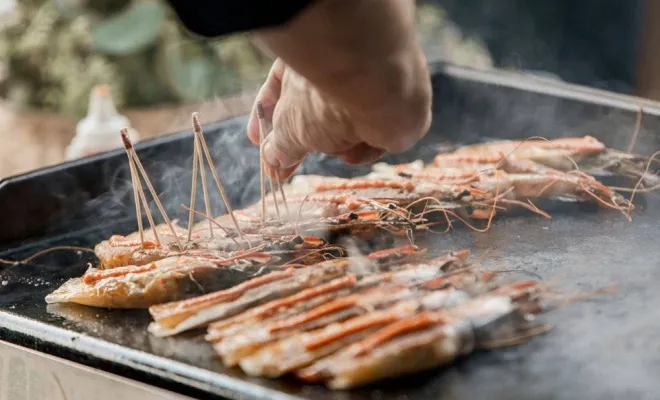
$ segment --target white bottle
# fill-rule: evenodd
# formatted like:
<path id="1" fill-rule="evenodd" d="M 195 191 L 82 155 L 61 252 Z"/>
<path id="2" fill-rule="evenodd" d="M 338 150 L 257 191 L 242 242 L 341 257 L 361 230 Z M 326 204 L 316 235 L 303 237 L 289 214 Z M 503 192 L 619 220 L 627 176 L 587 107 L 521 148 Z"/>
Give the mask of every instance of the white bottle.
<path id="1" fill-rule="evenodd" d="M 140 139 L 138 132 L 130 127 L 130 122 L 127 117 L 118 113 L 108 85 L 99 85 L 92 90 L 89 103 L 87 116 L 77 123 L 75 136 L 65 151 L 65 160 L 71 160 L 122 147 L 120 132 L 121 128 L 128 128 L 131 141 L 136 142 Z"/>

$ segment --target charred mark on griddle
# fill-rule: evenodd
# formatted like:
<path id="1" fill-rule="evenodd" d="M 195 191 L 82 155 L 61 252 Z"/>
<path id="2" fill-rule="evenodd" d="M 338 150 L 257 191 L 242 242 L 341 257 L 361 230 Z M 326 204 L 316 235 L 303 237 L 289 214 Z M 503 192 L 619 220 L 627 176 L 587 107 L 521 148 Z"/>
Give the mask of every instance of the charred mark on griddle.
<path id="1" fill-rule="evenodd" d="M 458 201 L 471 194 L 470 190 L 466 188 L 467 189 L 463 189 L 457 196 L 456 194 L 455 200 L 457 200 Z"/>
<path id="2" fill-rule="evenodd" d="M 352 213 L 349 213 L 348 218 L 349 216 L 349 220 L 354 221 L 358 219 L 359 217 L 360 216 L 356 213 L 354 212 L 350 212 Z"/>
<path id="3" fill-rule="evenodd" d="M 412 174 L 401 172 L 399 172 L 398 175 L 399 176 L 406 179 L 410 179 L 414 176 Z"/>
<path id="4" fill-rule="evenodd" d="M 617 161 L 612 162 L 610 166 L 608 167 L 619 170 L 622 166 L 622 164 L 619 160 L 615 160 Z"/>

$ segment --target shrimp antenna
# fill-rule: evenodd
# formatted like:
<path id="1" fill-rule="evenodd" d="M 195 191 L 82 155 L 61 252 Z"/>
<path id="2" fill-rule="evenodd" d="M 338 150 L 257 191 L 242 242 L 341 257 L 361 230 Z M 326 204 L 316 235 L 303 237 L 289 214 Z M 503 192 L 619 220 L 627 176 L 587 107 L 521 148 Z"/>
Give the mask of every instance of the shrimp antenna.
<path id="1" fill-rule="evenodd" d="M 169 228 L 180 248 L 183 248 L 182 244 L 177 233 L 174 229 L 172 223 L 155 190 L 142 164 L 137 155 L 128 135 L 128 131 L 126 128 L 122 128 L 121 135 L 125 148 L 132 158 L 147 186 L 162 216 Z M 146 204 L 146 200 L 144 197 L 143 199 Z M 155 233 L 155 226 L 154 231 Z"/>
<path id="2" fill-rule="evenodd" d="M 237 220 L 234 214 L 233 209 L 227 195 L 223 185 L 218 175 L 207 145 L 204 136 L 203 131 L 199 122 L 198 113 L 196 112 L 192 114 L 193 131 L 199 142 L 211 171 L 213 178 L 234 225 L 240 238 L 245 239 Z"/>
<path id="3" fill-rule="evenodd" d="M 127 135 L 125 140 L 124 138 L 124 129 L 121 133 L 129 163 L 129 168 L 131 175 L 136 212 L 141 246 L 144 247 L 144 233 L 141 209 L 143 206 L 146 214 L 157 245 L 160 245 L 160 240 L 153 217 L 148 204 L 135 163 L 132 156 L 131 150 L 133 147 Z"/>
<path id="4" fill-rule="evenodd" d="M 239 245 L 239 244 L 232 236 L 230 231 L 229 231 L 223 226 L 210 216 L 199 211 L 190 208 L 182 204 L 181 206 L 185 209 L 191 213 L 197 214 L 198 215 L 206 219 L 211 223 L 209 224 L 213 224 L 225 232 L 226 236 L 227 237 L 231 239 L 235 244 Z"/>

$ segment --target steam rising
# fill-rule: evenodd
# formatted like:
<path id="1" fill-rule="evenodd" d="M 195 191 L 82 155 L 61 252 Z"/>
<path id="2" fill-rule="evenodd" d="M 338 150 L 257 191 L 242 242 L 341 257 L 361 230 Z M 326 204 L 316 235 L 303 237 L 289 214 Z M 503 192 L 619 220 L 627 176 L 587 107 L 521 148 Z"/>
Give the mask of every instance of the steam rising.
<path id="1" fill-rule="evenodd" d="M 511 139 L 537 135 L 548 137 L 592 135 L 604 141 L 609 146 L 625 150 L 635 127 L 635 113 L 547 95 L 480 83 L 439 74 L 435 76 L 434 119 L 430 132 L 411 150 L 402 154 L 389 154 L 380 161 L 391 163 L 410 162 L 419 159 L 429 162 L 437 151 L 437 145 L 445 141 L 464 143 L 480 141 L 486 138 Z M 209 108 L 216 107 L 215 112 L 206 107 L 186 110 L 170 121 L 173 126 L 184 126 L 188 136 L 171 144 L 149 146 L 143 150 L 137 145 L 138 153 L 170 216 L 185 221 L 186 212 L 179 205 L 189 203 L 193 142 L 190 123 L 191 112 L 199 110 L 206 137 L 220 176 L 224 183 L 233 207 L 239 209 L 250 205 L 259 200 L 259 171 L 258 148 L 249 141 L 245 132 L 247 117 L 243 116 L 220 124 L 208 124 L 217 114 L 246 114 L 251 106 L 251 96 L 245 94 L 243 106 L 238 108 L 238 103 L 216 102 Z M 85 200 L 84 213 L 88 226 L 134 216 L 131 183 L 127 160 L 123 157 L 120 163 L 99 163 L 100 175 L 108 182 L 111 190 L 98 198 Z M 344 164 L 341 160 L 319 154 L 310 154 L 296 173 L 351 177 L 368 174 L 371 170 L 370 166 L 355 166 Z M 659 147 L 658 138 L 650 133 L 656 117 L 645 114 L 637 148 L 640 152 Z M 213 215 L 217 216 L 227 212 L 210 177 L 207 173 Z M 203 211 L 203 196 L 198 196 L 196 208 Z M 152 203 L 152 211 L 158 222 L 162 220 Z M 295 206 L 290 209 L 294 217 L 299 211 Z M 109 228 L 105 234 L 119 233 Z"/>

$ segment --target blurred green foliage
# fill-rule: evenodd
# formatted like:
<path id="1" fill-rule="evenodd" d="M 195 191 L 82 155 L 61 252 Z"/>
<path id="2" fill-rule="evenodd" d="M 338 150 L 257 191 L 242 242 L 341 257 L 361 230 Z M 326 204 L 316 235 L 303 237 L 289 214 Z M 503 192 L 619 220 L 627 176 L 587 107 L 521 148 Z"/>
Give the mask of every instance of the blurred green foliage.
<path id="1" fill-rule="evenodd" d="M 256 48 L 245 35 L 232 35 L 212 42 L 187 35 L 169 7 L 159 0 L 17 0 L 12 17 L 0 25 L 0 61 L 8 71 L 0 81 L 0 96 L 23 108 L 43 109 L 80 117 L 85 114 L 90 90 L 97 84 L 109 84 L 118 105 L 128 107 L 186 103 L 234 94 L 244 89 L 256 89 L 267 73 L 272 61 Z M 435 5 L 420 3 L 416 20 L 422 43 L 431 59 L 443 58 L 475 65 L 475 57 L 466 57 L 455 51 L 457 47 L 474 47 L 472 43 L 454 32 L 443 10 Z"/>
<path id="2" fill-rule="evenodd" d="M 6 65 L 7 73 L 0 83 L 0 96 L 22 107 L 48 110 L 78 116 L 85 115 L 90 90 L 97 84 L 106 83 L 110 85 L 119 106 L 146 106 L 167 103 L 181 103 L 203 100 L 235 93 L 246 87 L 255 89 L 267 72 L 272 61 L 260 52 L 245 35 L 233 35 L 213 42 L 189 36 L 180 26 L 172 11 L 162 2 L 155 0 L 17 0 L 17 7 L 11 19 L 0 28 L 0 61 Z"/>

